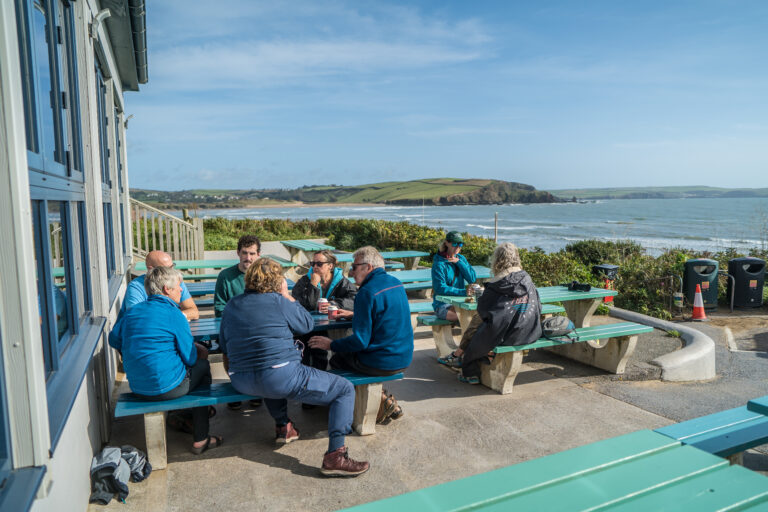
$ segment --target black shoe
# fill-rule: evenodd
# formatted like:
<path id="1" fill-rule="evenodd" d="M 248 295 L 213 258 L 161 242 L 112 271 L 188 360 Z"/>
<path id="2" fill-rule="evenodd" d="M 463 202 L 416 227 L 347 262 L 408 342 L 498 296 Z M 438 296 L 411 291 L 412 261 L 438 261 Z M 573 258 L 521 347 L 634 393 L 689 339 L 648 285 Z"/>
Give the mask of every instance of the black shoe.
<path id="1" fill-rule="evenodd" d="M 258 407 L 262 405 L 263 401 L 262 399 L 258 398 L 257 399 L 253 399 L 249 400 L 249 402 L 250 406 L 254 407 Z"/>
<path id="2" fill-rule="evenodd" d="M 227 406 L 229 410 L 236 411 L 240 410 L 242 406 L 242 402 L 238 401 L 237 402 L 233 402 L 227 403 Z"/>

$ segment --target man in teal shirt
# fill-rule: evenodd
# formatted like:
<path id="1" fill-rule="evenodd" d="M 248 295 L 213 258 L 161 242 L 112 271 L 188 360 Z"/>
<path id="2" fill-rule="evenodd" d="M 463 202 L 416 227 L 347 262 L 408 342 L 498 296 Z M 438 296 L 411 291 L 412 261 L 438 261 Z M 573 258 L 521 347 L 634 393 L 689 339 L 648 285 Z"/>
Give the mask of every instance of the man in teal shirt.
<path id="1" fill-rule="evenodd" d="M 261 244 L 259 238 L 253 235 L 242 235 L 238 241 L 237 252 L 240 262 L 221 271 L 217 278 L 214 295 L 214 312 L 216 317 L 221 317 L 226 304 L 234 297 L 243 294 L 245 290 L 244 274 L 247 270 L 260 256 Z M 226 405 L 231 410 L 239 410 L 242 402 L 231 402 Z M 253 399 L 248 402 L 255 407 L 262 405 L 262 399 Z"/>

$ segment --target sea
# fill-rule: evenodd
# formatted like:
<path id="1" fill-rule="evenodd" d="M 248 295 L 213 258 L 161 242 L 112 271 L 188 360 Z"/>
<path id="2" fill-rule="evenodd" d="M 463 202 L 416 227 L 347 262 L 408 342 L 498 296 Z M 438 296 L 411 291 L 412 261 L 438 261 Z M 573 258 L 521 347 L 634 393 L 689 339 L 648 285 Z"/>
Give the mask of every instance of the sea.
<path id="1" fill-rule="evenodd" d="M 449 230 L 458 230 L 514 243 L 520 247 L 529 248 L 539 247 L 548 252 L 558 251 L 574 241 L 589 239 L 614 240 L 633 240 L 645 247 L 649 254 L 657 255 L 667 248 L 678 247 L 699 251 L 717 251 L 732 247 L 744 252 L 751 249 L 768 247 L 768 198 L 686 198 L 682 199 L 631 199 L 599 200 L 573 203 L 452 206 L 350 206 L 286 207 L 197 210 L 197 215 L 206 218 L 214 217 L 263 219 L 267 218 L 304 219 L 335 218 L 368 218 L 409 222 Z"/>

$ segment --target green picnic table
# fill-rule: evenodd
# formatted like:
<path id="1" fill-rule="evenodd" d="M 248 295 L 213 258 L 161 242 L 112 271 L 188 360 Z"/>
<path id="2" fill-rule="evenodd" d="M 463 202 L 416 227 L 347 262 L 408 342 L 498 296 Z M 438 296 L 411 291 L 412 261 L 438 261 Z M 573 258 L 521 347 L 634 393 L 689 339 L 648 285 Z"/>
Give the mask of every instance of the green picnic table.
<path id="1" fill-rule="evenodd" d="M 287 240 L 281 242 L 291 255 L 291 261 L 297 264 L 305 264 L 312 258 L 306 253 L 314 253 L 323 250 L 334 250 L 334 247 L 329 245 L 309 240 Z"/>
<path id="2" fill-rule="evenodd" d="M 174 262 L 175 268 L 182 270 L 215 269 L 221 269 L 230 267 L 239 263 L 239 259 L 215 259 L 211 260 L 178 260 Z M 267 257 L 275 260 L 284 268 L 297 266 L 293 262 L 277 256 L 264 254 L 263 257 Z M 143 272 L 146 271 L 146 265 L 144 261 L 139 261 L 134 266 L 134 270 Z"/>
<path id="3" fill-rule="evenodd" d="M 404 267 L 408 270 L 415 270 L 421 257 L 430 255 L 428 253 L 420 251 L 402 250 L 404 251 L 384 251 L 380 253 L 385 260 L 404 260 Z M 345 270 L 343 271 L 348 271 L 353 261 L 353 253 L 336 253 L 335 255 L 340 265 L 339 266 Z"/>
<path id="4" fill-rule="evenodd" d="M 740 466 L 730 465 L 728 461 L 650 430 L 639 431 L 608 439 L 510 466 L 347 509 L 356 512 L 371 512 L 399 510 L 440 511 L 608 511 L 620 512 L 672 511 L 709 512 L 729 510 L 766 510 L 768 506 L 768 478 Z"/>
<path id="5" fill-rule="evenodd" d="M 425 269 L 405 270 L 389 274 L 395 277 L 403 283 L 428 282 L 432 281 L 431 271 L 430 267 Z M 491 275 L 491 272 L 489 268 L 484 266 L 472 266 L 476 273 L 477 279 L 479 281 L 490 279 Z"/>

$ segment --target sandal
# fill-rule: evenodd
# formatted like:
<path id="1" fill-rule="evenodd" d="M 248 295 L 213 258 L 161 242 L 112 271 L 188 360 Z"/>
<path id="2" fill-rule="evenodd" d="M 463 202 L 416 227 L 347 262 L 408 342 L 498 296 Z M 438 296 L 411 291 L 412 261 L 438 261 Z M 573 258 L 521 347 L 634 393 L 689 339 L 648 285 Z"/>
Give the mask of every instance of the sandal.
<path id="1" fill-rule="evenodd" d="M 397 415 L 397 418 L 401 417 L 403 413 L 396 400 L 392 394 L 388 394 L 382 393 L 382 400 L 376 420 L 376 424 L 388 424 L 393 415 Z"/>
<path id="2" fill-rule="evenodd" d="M 437 362 L 450 368 L 461 368 L 461 356 L 458 356 L 453 352 L 448 355 L 444 357 L 438 357 Z"/>
<path id="3" fill-rule="evenodd" d="M 209 449 L 214 449 L 220 447 L 223 443 L 223 438 L 220 436 L 209 436 L 203 445 L 199 447 L 192 446 L 191 450 L 193 454 L 197 455 L 201 454 Z"/>

